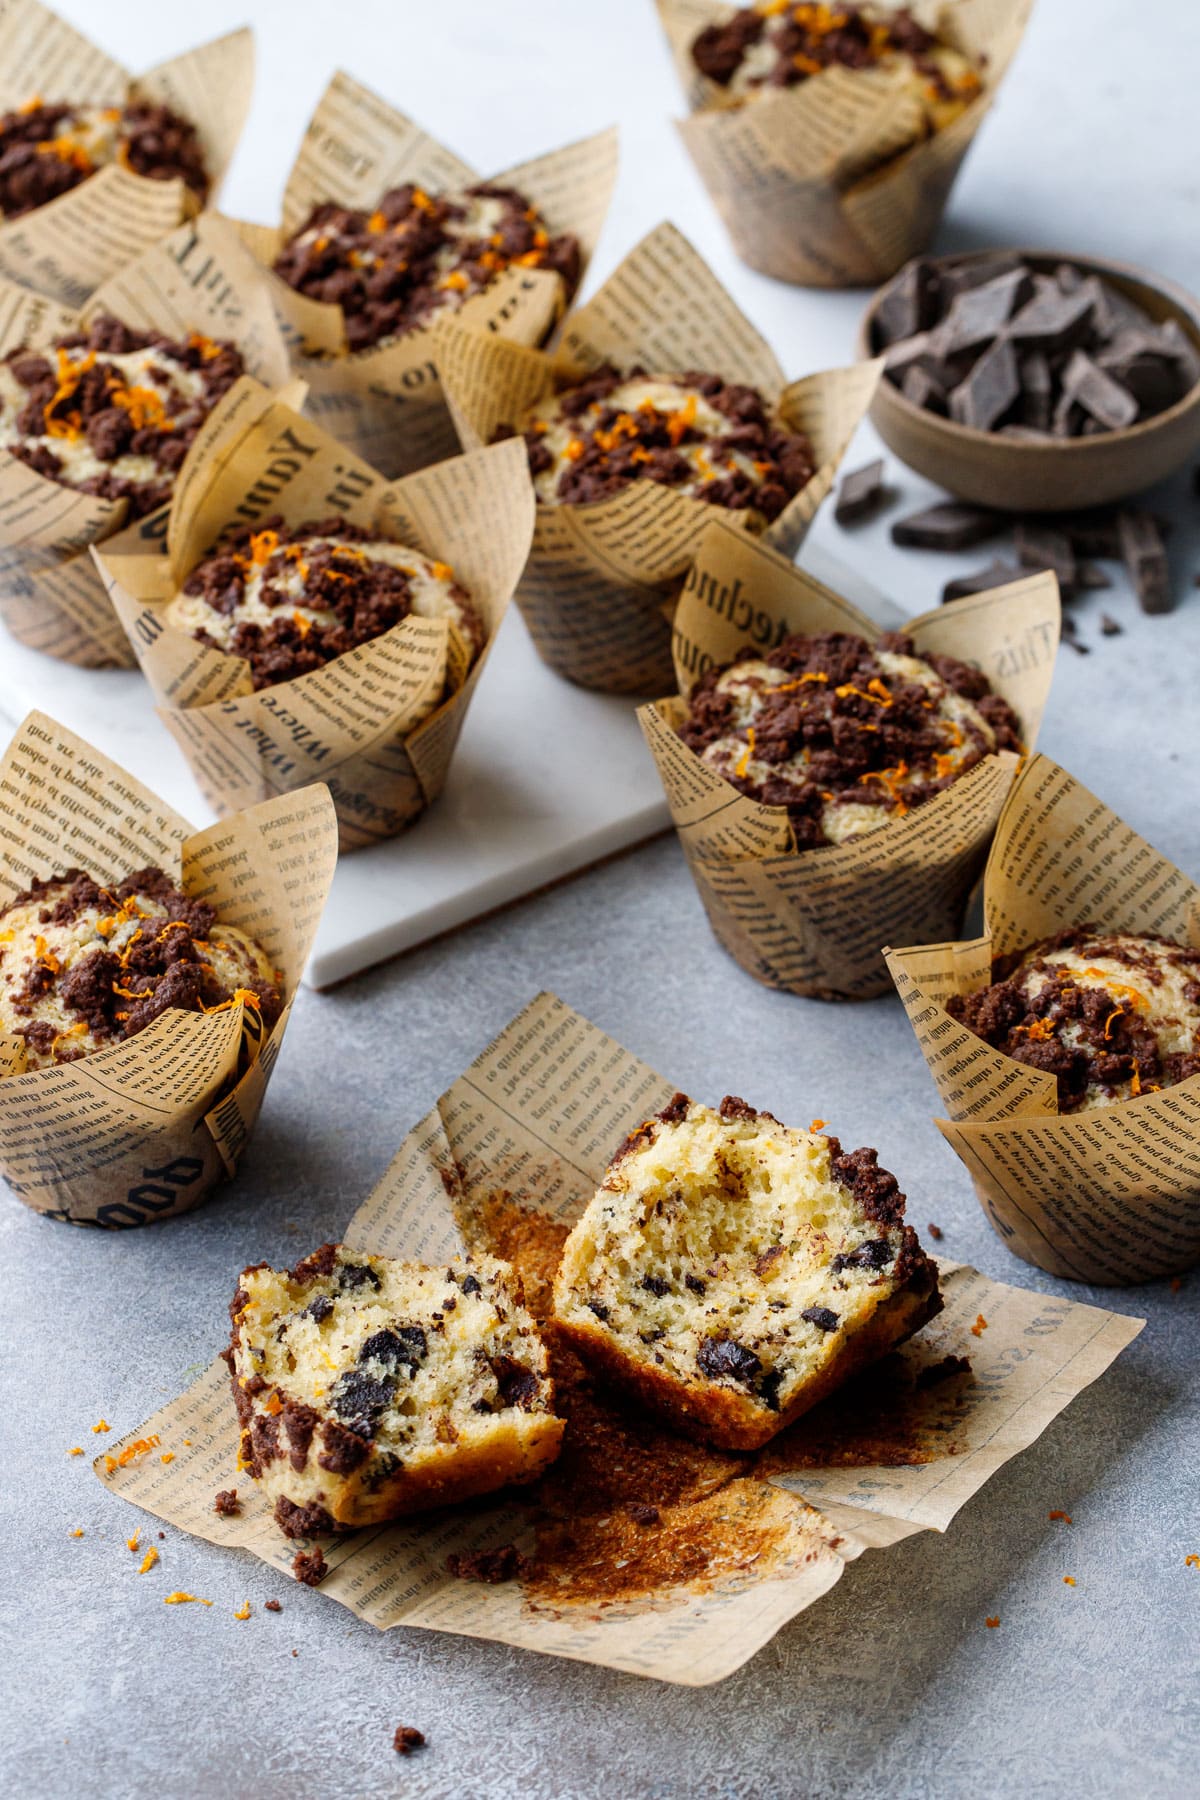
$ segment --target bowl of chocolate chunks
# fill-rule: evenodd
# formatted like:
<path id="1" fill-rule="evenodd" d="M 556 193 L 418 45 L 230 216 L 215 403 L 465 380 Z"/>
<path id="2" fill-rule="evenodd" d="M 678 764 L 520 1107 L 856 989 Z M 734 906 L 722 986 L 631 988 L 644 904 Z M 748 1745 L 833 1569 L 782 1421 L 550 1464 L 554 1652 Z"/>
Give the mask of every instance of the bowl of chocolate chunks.
<path id="1" fill-rule="evenodd" d="M 884 357 L 884 371 L 869 415 L 888 447 L 912 468 L 965 500 L 1013 511 L 1066 511 L 1123 498 L 1168 476 L 1200 447 L 1200 303 L 1178 286 L 1124 264 L 1041 251 L 991 250 L 939 258 L 916 258 L 875 295 L 860 325 L 859 355 Z"/>

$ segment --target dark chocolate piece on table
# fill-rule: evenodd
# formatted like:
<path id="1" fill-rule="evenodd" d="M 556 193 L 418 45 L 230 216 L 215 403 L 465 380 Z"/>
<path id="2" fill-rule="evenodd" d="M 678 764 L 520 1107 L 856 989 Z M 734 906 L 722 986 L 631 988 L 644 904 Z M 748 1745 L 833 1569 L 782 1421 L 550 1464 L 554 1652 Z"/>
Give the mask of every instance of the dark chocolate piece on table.
<path id="1" fill-rule="evenodd" d="M 1117 526 L 1117 509 L 1113 506 L 1102 506 L 1070 513 L 1039 515 L 1039 523 L 1061 530 L 1067 535 L 1078 556 L 1120 558 L 1121 550 Z"/>
<path id="2" fill-rule="evenodd" d="M 1103 612 L 1100 616 L 1100 627 L 1102 635 L 1107 636 L 1121 635 L 1123 628 L 1109 613 Z"/>
<path id="3" fill-rule="evenodd" d="M 1061 593 L 1068 598 L 1074 593 L 1078 585 L 1078 571 L 1075 553 L 1068 537 L 1063 533 L 1033 521 L 1018 524 L 1015 534 L 1015 545 L 1019 561 L 1026 568 L 1036 570 L 1049 570 L 1056 575 Z"/>
<path id="4" fill-rule="evenodd" d="M 1113 586 L 1112 578 L 1097 563 L 1086 560 L 1078 560 L 1076 566 L 1076 583 L 1079 589 L 1084 591 L 1108 589 Z"/>
<path id="5" fill-rule="evenodd" d="M 1133 394 L 1082 350 L 1077 349 L 1072 354 L 1063 374 L 1063 390 L 1095 420 L 1109 431 L 1121 430 L 1133 423 L 1138 414 L 1138 402 Z"/>
<path id="6" fill-rule="evenodd" d="M 960 501 L 946 501 L 931 506 L 895 522 L 891 529 L 892 540 L 900 546 L 956 551 L 987 541 L 1009 527 L 1009 516 L 1001 512 Z"/>
<path id="7" fill-rule="evenodd" d="M 1171 611 L 1174 603 L 1168 563 L 1161 533 L 1153 515 L 1139 509 L 1122 509 L 1118 516 L 1118 528 L 1122 557 L 1143 612 L 1156 615 Z"/>
<path id="8" fill-rule="evenodd" d="M 1022 579 L 1027 573 L 1025 569 L 998 561 L 982 569 L 953 579 L 944 585 L 941 598 L 943 604 L 1008 585 Z"/>
<path id="9" fill-rule="evenodd" d="M 1090 647 L 1079 639 L 1077 626 L 1073 617 L 1064 611 L 1061 622 L 1061 641 L 1067 644 L 1079 654 L 1084 655 L 1090 654 Z"/>
<path id="10" fill-rule="evenodd" d="M 840 526 L 855 523 L 875 514 L 886 500 L 888 491 L 883 483 L 884 461 L 880 458 L 845 475 L 841 480 L 834 510 L 835 519 Z"/>
<path id="11" fill-rule="evenodd" d="M 970 372 L 949 394 L 950 416 L 965 427 L 989 432 L 1002 420 L 1017 398 L 1020 384 L 1015 350 L 1007 338 L 1001 338 L 976 362 Z"/>

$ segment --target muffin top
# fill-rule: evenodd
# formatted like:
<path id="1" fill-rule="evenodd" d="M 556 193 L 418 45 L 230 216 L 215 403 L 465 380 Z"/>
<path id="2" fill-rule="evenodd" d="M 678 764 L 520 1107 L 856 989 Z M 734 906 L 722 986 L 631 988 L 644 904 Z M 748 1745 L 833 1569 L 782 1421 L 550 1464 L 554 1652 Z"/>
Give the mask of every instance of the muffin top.
<path id="1" fill-rule="evenodd" d="M 653 374 L 637 366 L 624 375 L 606 364 L 578 385 L 534 406 L 521 422 L 538 500 L 544 504 L 583 503 L 610 498 L 636 480 L 649 480 L 730 510 L 748 509 L 763 524 L 773 521 L 813 476 L 816 459 L 805 435 L 784 428 L 758 390 L 707 373 Z"/>
<path id="2" fill-rule="evenodd" d="M 195 332 L 177 342 L 158 333 L 134 330 L 109 315 L 98 315 L 85 330 L 57 339 L 46 351 L 20 347 L 0 360 L 0 445 L 43 477 L 108 500 L 128 500 L 130 518 L 142 517 L 169 501 L 176 475 L 204 418 L 245 369 L 240 351 L 231 343 L 216 341 Z"/>
<path id="3" fill-rule="evenodd" d="M 0 115 L 0 217 L 17 217 L 69 191 L 101 167 L 116 162 L 132 172 L 151 179 L 180 178 L 200 202 L 206 200 L 211 182 L 196 127 L 166 106 L 140 100 L 119 107 L 67 102 L 47 103 L 36 97 L 20 108 Z"/>
<path id="4" fill-rule="evenodd" d="M 945 1009 L 985 1041 L 1019 1062 L 1055 1075 L 1060 1113 L 1090 1110 L 1175 1085 L 1200 1072 L 1200 951 L 1157 936 L 1115 932 L 1083 923 L 1034 944 L 994 965 L 994 983 L 975 993 L 949 997 Z"/>
<path id="5" fill-rule="evenodd" d="M 77 1060 L 138 1034 L 169 1008 L 204 1013 L 243 1002 L 261 1015 L 265 1029 L 271 1030 L 282 1010 L 279 976 L 265 952 L 240 929 L 219 923 L 215 908 L 184 893 L 161 868 L 147 867 L 108 887 L 76 868 L 34 884 L 0 912 L 0 1031 L 25 1039 L 28 1069 Z"/>
<path id="6" fill-rule="evenodd" d="M 285 243 L 273 267 L 287 284 L 313 300 L 338 305 L 343 311 L 349 350 L 361 350 L 424 327 L 440 312 L 458 310 L 465 301 L 486 290 L 507 268 L 552 270 L 561 276 L 569 298 L 580 278 L 581 256 L 577 239 L 570 234 L 551 235 L 537 209 L 516 189 L 481 182 L 460 192 L 433 194 L 408 182 L 385 193 L 374 210 L 356 209 L 329 202 L 317 206 L 302 227 Z"/>
<path id="7" fill-rule="evenodd" d="M 694 688 L 679 734 L 691 749 L 741 792 L 765 804 L 786 807 L 800 848 L 845 842 L 901 816 L 944 789 L 995 750 L 1021 748 L 1019 722 L 1006 701 L 994 693 L 980 671 L 947 655 L 916 656 L 912 640 L 899 633 L 884 633 L 874 646 L 852 633 L 828 633 L 813 637 L 789 636 L 764 657 L 747 648 L 726 668 L 709 671 Z"/>
<path id="8" fill-rule="evenodd" d="M 793 87 L 830 68 L 903 67 L 908 72 L 913 97 L 920 102 L 928 129 L 940 129 L 951 122 L 982 89 L 979 72 L 968 58 L 924 28 L 907 8 L 795 3 L 791 0 L 761 0 L 758 5 L 736 11 L 728 20 L 706 27 L 694 40 L 690 51 L 697 70 L 732 99 L 744 100 L 764 91 Z"/>
<path id="9" fill-rule="evenodd" d="M 214 648 L 248 661 L 256 690 L 314 671 L 413 616 L 450 619 L 463 638 L 472 661 L 482 648 L 486 634 L 481 616 L 450 566 L 399 544 L 370 537 L 370 533 L 339 516 L 289 527 L 280 516 L 236 533 L 222 549 L 199 564 L 168 608 L 167 623 Z"/>

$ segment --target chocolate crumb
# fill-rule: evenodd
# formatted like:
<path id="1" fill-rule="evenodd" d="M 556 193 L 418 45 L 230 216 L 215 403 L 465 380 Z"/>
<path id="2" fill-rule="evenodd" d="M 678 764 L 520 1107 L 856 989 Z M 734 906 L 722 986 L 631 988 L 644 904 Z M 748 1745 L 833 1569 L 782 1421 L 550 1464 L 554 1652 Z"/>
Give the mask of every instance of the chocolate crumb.
<path id="1" fill-rule="evenodd" d="M 958 1375 L 972 1372 L 972 1366 L 968 1356 L 947 1355 L 940 1362 L 923 1367 L 916 1376 L 915 1389 L 919 1391 L 930 1388 Z"/>
<path id="2" fill-rule="evenodd" d="M 937 1225 L 931 1222 L 927 1226 L 927 1233 L 934 1241 L 941 1241 L 944 1236 L 943 1230 Z"/>
<path id="3" fill-rule="evenodd" d="M 1107 613 L 1102 613 L 1100 617 L 1100 628 L 1102 635 L 1109 637 L 1122 634 L 1123 628 L 1117 620 Z M 1200 578 L 1198 578 L 1198 585 L 1200 585 Z"/>
<path id="4" fill-rule="evenodd" d="M 281 1604 L 277 1599 L 272 1599 L 264 1602 L 264 1609 L 274 1613 L 279 1613 L 283 1610 Z"/>
<path id="5" fill-rule="evenodd" d="M 218 1491 L 214 1501 L 214 1511 L 220 1516 L 233 1516 L 239 1513 L 240 1507 L 236 1489 Z"/>
<path id="6" fill-rule="evenodd" d="M 328 1565 L 320 1548 L 316 1548 L 308 1552 L 298 1551 L 292 1562 L 292 1570 L 297 1580 L 303 1584 L 314 1587 L 318 1586 L 328 1572 Z"/>
<path id="7" fill-rule="evenodd" d="M 447 1555 L 445 1570 L 456 1579 L 480 1582 L 495 1585 L 521 1578 L 529 1572 L 529 1560 L 511 1543 L 493 1549 Z"/>
<path id="8" fill-rule="evenodd" d="M 625 1512 L 636 1523 L 647 1527 L 659 1524 L 661 1520 L 659 1509 L 654 1505 L 634 1500 L 630 1500 L 625 1502 Z"/>
<path id="9" fill-rule="evenodd" d="M 424 1734 L 415 1727 L 401 1725 L 396 1728 L 393 1740 L 393 1747 L 398 1754 L 408 1756 L 414 1751 L 425 1746 L 426 1742 Z"/>

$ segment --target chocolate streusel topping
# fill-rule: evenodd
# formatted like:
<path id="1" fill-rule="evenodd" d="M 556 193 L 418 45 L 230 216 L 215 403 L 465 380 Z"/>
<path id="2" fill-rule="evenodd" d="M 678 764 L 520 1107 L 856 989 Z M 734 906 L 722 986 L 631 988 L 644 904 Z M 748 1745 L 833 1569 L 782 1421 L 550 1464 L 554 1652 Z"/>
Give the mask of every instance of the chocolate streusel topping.
<path id="1" fill-rule="evenodd" d="M 139 100 L 120 108 L 103 108 L 65 103 L 33 103 L 0 116 L 0 215 L 10 218 L 22 215 L 74 188 L 100 167 L 87 144 L 86 125 L 100 120 L 115 127 L 117 161 L 141 176 L 161 180 L 179 177 L 202 203 L 207 197 L 210 183 L 201 142 L 194 126 L 164 105 Z M 77 123 L 81 129 L 79 138 L 62 129 Z"/>
<path id="2" fill-rule="evenodd" d="M 410 182 L 387 191 L 372 212 L 329 203 L 320 204 L 284 246 L 273 267 L 285 282 L 310 298 L 342 308 L 349 349 L 357 351 L 424 326 L 437 310 L 456 307 L 485 289 L 508 267 L 548 269 L 560 274 L 569 298 L 579 281 L 581 261 L 578 239 L 568 234 L 551 237 L 535 208 L 516 190 L 486 183 L 475 184 L 460 195 L 431 195 Z M 484 233 L 470 230 L 471 202 L 495 201 L 497 216 Z"/>
<path id="3" fill-rule="evenodd" d="M 726 21 L 706 27 L 692 43 L 692 58 L 699 71 L 718 86 L 729 86 L 750 48 L 767 38 L 775 58 L 765 73 L 750 78 L 750 87 L 792 87 L 833 66 L 865 70 L 890 54 L 905 53 L 941 99 L 955 98 L 957 92 L 931 54 L 939 40 L 922 26 L 908 9 L 863 8 L 853 4 L 798 4 L 775 9 L 743 8 Z"/>

